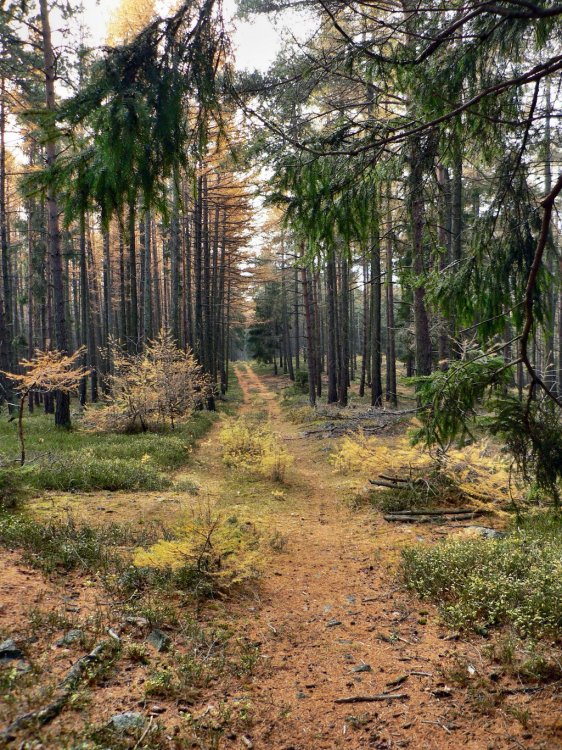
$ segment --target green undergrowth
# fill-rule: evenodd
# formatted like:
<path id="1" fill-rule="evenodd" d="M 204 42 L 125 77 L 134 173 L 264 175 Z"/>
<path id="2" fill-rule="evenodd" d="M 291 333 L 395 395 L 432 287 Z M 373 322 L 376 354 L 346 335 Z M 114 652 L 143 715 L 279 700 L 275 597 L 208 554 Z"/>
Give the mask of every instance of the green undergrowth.
<path id="1" fill-rule="evenodd" d="M 559 515 L 534 514 L 515 525 L 502 539 L 458 538 L 430 546 L 420 545 L 407 548 L 402 553 L 402 573 L 407 586 L 422 597 L 438 602 L 444 620 L 455 628 L 474 630 L 484 635 L 493 627 L 506 625 L 522 636 L 531 638 L 562 637 L 562 520 Z"/>
<path id="2" fill-rule="evenodd" d="M 127 549 L 133 549 L 137 546 L 151 543 L 170 534 L 160 523 L 145 524 L 141 527 L 134 527 L 129 524 L 117 524 L 113 523 L 95 526 L 79 523 L 70 518 L 63 521 L 40 522 L 24 513 L 16 512 L 1 512 L 0 517 L 0 544 L 4 547 L 21 550 L 27 563 L 46 573 L 58 572 L 65 573 L 76 569 L 89 573 L 110 573 L 125 571 L 127 564 Z"/>
<path id="3" fill-rule="evenodd" d="M 176 429 L 156 433 L 122 434 L 98 433 L 82 429 L 78 418 L 74 419 L 75 427 L 69 431 L 54 427 L 51 415 L 36 414 L 26 417 L 26 438 L 28 461 L 22 468 L 17 463 L 18 447 L 15 422 L 0 421 L 0 454 L 6 464 L 0 473 L 0 495 L 4 495 L 5 505 L 18 491 L 26 488 L 31 491 L 54 490 L 58 491 L 133 490 L 161 490 L 170 486 L 169 473 L 184 465 L 198 440 L 207 432 L 216 417 L 214 413 L 202 411 L 193 414 L 189 421 L 178 425 Z"/>

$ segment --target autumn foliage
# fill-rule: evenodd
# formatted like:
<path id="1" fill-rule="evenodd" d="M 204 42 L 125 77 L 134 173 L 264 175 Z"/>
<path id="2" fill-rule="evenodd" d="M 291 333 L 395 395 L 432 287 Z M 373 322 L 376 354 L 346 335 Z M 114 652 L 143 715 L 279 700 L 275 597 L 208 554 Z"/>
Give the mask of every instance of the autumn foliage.
<path id="1" fill-rule="evenodd" d="M 203 371 L 190 350 L 185 351 L 177 347 L 169 331 L 162 329 L 155 340 L 149 342 L 140 354 L 129 354 L 114 343 L 112 350 L 112 373 L 109 377 L 110 392 L 101 408 L 93 407 L 87 410 L 86 422 L 95 429 L 107 431 L 128 432 L 157 430 L 169 425 L 173 430 L 177 421 L 190 415 L 196 408 L 200 408 L 213 394 L 213 387 L 209 377 Z"/>
<path id="2" fill-rule="evenodd" d="M 85 369 L 77 366 L 79 360 L 83 357 L 85 349 L 81 348 L 70 356 L 56 350 L 52 351 L 38 351 L 32 359 L 25 359 L 21 361 L 21 365 L 24 369 L 25 373 L 16 373 L 4 372 L 6 376 L 16 384 L 15 388 L 19 395 L 18 433 L 21 450 L 20 462 L 23 466 L 25 459 L 25 446 L 23 428 L 23 416 L 25 403 L 31 393 L 62 393 L 69 394 L 76 390 L 80 381 L 88 373 Z"/>

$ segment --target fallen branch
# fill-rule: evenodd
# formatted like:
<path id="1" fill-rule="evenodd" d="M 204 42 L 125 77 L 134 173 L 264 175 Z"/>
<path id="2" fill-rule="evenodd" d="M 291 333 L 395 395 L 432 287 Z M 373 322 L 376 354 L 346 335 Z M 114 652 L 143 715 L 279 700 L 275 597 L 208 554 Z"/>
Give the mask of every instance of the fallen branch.
<path id="1" fill-rule="evenodd" d="M 410 516 L 433 516 L 475 514 L 481 514 L 489 511 L 478 509 L 465 508 L 463 509 L 455 509 L 425 510 L 400 510 L 392 511 L 391 515 Z"/>
<path id="2" fill-rule="evenodd" d="M 65 677 L 58 683 L 57 690 L 61 692 L 51 703 L 44 707 L 19 716 L 0 732 L 0 740 L 7 742 L 15 739 L 14 733 L 33 723 L 43 727 L 59 715 L 84 675 L 88 667 L 103 660 L 107 654 L 112 654 L 115 650 L 115 643 L 106 639 L 97 644 L 92 651 L 75 662 Z"/>
<path id="3" fill-rule="evenodd" d="M 350 704 L 368 702 L 380 702 L 388 700 L 400 700 L 409 699 L 409 695 L 401 693 L 389 694 L 384 693 L 368 696 L 355 696 L 339 698 L 334 700 L 334 703 L 339 704 Z"/>
<path id="4" fill-rule="evenodd" d="M 479 511 L 473 511 L 467 513 L 450 516 L 447 514 L 442 514 L 429 516 L 425 515 L 411 515 L 389 514 L 383 516 L 384 520 L 390 522 L 413 523 L 417 523 L 421 524 L 425 523 L 429 523 L 433 521 L 441 521 L 446 522 L 471 520 L 482 513 Z"/>

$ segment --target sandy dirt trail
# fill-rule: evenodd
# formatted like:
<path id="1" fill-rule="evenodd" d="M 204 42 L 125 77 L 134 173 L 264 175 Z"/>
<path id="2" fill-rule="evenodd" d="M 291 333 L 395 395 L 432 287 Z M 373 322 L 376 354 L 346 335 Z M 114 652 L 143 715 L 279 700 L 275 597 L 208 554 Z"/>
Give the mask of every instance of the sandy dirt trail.
<path id="1" fill-rule="evenodd" d="M 255 708 L 255 723 L 249 735 L 256 748 L 292 750 L 318 750 L 322 748 L 391 748 L 408 747 L 423 750 L 456 748 L 460 745 L 480 750 L 507 748 L 562 748 L 562 737 L 555 696 L 543 697 L 539 727 L 531 719 L 526 730 L 503 708 L 488 714 L 478 708 L 478 690 L 449 683 L 442 670 L 472 664 L 477 672 L 492 668 L 484 663 L 481 644 L 451 640 L 451 632 L 439 624 L 436 611 L 404 593 L 396 580 L 395 561 L 405 539 L 428 538 L 428 529 L 392 528 L 371 511 L 352 509 L 344 499 L 346 487 L 331 469 L 327 459 L 330 441 L 304 437 L 301 428 L 284 420 L 275 392 L 276 379 L 258 376 L 250 367 L 240 366 L 235 370 L 244 394 L 243 413 L 258 408 L 266 409 L 272 425 L 296 459 L 286 486 L 288 511 L 280 510 L 275 523 L 288 538 L 287 552 L 272 556 L 268 570 L 258 587 L 255 602 L 239 625 L 260 644 L 265 667 L 259 671 L 245 692 Z M 368 703 L 337 704 L 336 699 L 385 694 L 405 696 Z M 533 714 L 536 705 L 531 695 L 521 694 L 512 700 Z"/>
<path id="2" fill-rule="evenodd" d="M 532 691 L 504 675 L 485 653 L 489 642 L 480 637 L 459 639 L 440 623 L 437 610 L 405 592 L 397 577 L 397 564 L 403 544 L 440 539 L 447 531 L 425 526 L 387 524 L 375 510 L 350 503 L 358 480 L 336 475 L 328 461 L 337 441 L 307 436 L 302 426 L 291 424 L 279 402 L 285 379 L 259 375 L 249 366 L 241 363 L 234 369 L 244 395 L 239 414 L 272 430 L 295 459 L 282 486 L 223 464 L 219 436 L 223 420 L 218 420 L 197 447 L 187 467 L 173 478 L 199 486 L 198 495 L 173 490 L 157 493 L 115 493 L 101 499 L 94 494 L 66 498 L 66 512 L 79 512 L 78 519 L 104 519 L 104 507 L 114 521 L 155 519 L 172 526 L 199 503 L 208 503 L 222 512 L 257 523 L 262 533 L 266 569 L 250 589 L 223 600 L 211 600 L 194 613 L 178 599 L 180 617 L 197 617 L 205 627 L 226 626 L 234 641 L 259 646 L 257 663 L 240 673 L 225 669 L 188 696 L 158 696 L 166 741 L 161 750 L 196 748 L 203 750 L 357 750 L 407 748 L 416 750 L 518 750 L 562 750 L 562 706 L 554 684 Z M 29 613 L 34 607 L 83 619 L 93 610 L 105 613 L 103 622 L 117 628 L 122 618 L 104 592 L 76 572 L 64 579 L 48 579 L 23 563 L 19 552 L 0 552 L 0 627 L 15 637 L 28 626 Z M 154 653 L 148 666 L 120 660 L 106 680 L 92 688 L 84 710 L 66 710 L 41 732 L 42 748 L 75 747 L 60 740 L 88 724 L 104 724 L 116 711 L 148 711 L 153 699 L 146 700 L 144 687 L 148 672 L 160 665 Z M 57 649 L 48 630 L 30 647 L 47 675 L 60 676 L 81 653 L 81 649 Z M 221 714 L 220 731 L 188 744 L 182 739 L 191 728 L 189 716 L 204 723 Z M 170 635 L 180 651 L 189 647 L 189 637 L 170 626 Z M 266 543 L 275 530 L 284 542 L 276 552 Z M 382 700 L 371 702 L 336 702 L 380 695 Z M 41 501 L 51 513 L 48 496 Z"/>

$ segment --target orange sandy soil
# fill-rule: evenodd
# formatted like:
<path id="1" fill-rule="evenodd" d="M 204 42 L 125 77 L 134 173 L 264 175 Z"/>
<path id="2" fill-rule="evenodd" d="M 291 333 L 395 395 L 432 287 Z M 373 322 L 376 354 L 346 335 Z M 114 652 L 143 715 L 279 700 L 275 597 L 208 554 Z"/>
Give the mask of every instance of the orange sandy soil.
<path id="1" fill-rule="evenodd" d="M 487 641 L 480 637 L 460 639 L 439 622 L 437 610 L 403 591 L 397 579 L 396 564 L 401 546 L 418 540 L 433 541 L 457 529 L 389 524 L 370 508 L 351 508 L 349 499 L 358 482 L 334 474 L 326 458 L 335 442 L 304 436 L 303 428 L 286 422 L 279 404 L 280 378 L 259 375 L 242 364 L 235 370 L 245 395 L 241 412 L 266 411 L 273 427 L 295 459 L 284 486 L 285 499 L 266 498 L 263 480 L 243 490 L 244 509 L 253 502 L 258 513 L 287 538 L 286 550 L 269 553 L 265 573 L 252 589 L 231 600 L 208 604 L 196 615 L 203 624 L 227 623 L 235 641 L 259 645 L 259 660 L 252 672 L 239 677 L 231 670 L 218 675 L 209 685 L 181 698 L 145 698 L 142 690 L 148 667 L 121 659 L 101 683 L 90 687 L 88 703 L 68 708 L 48 726 L 37 732 L 28 729 L 12 746 L 20 747 L 22 740 L 36 738 L 47 748 L 69 747 L 87 724 L 104 722 L 115 712 L 131 710 L 149 714 L 154 703 L 164 711 L 152 719 L 164 729 L 158 747 L 169 748 L 300 750 L 389 748 L 498 750 L 515 748 L 554 750 L 562 747 L 562 705 L 555 684 L 531 692 L 508 676 L 486 654 Z M 30 610 L 66 612 L 80 623 L 96 617 L 117 629 L 122 619 L 118 605 L 110 607 L 103 590 L 77 576 L 45 581 L 41 575 L 23 565 L 18 553 L 1 551 L 0 634 L 28 637 Z M 166 493 L 154 493 L 141 497 L 117 492 L 113 497 L 68 498 L 69 505 L 87 519 L 100 517 L 99 505 L 116 510 L 111 521 L 140 516 L 171 521 L 197 500 Z M 199 446 L 184 475 L 200 484 L 202 497 L 223 507 L 237 507 L 236 469 L 228 469 L 221 463 L 217 423 Z M 57 635 L 52 629 L 38 632 L 26 649 L 47 673 L 46 684 L 53 684 L 85 649 L 52 647 Z M 386 693 L 404 697 L 375 703 L 336 704 L 335 699 Z M 27 708 L 29 703 L 5 701 L 0 710 L 0 720 L 4 723 Z M 168 629 L 178 651 L 186 645 L 186 635 Z M 40 703 L 45 685 L 33 686 L 31 702 Z M 214 741 L 204 729 L 220 723 L 223 730 Z M 168 656 L 152 654 L 150 669 Z M 459 681 L 452 672 L 468 675 L 468 665 L 474 674 Z M 360 665 L 369 665 L 370 671 L 352 671 Z M 442 690 L 451 687 L 448 697 L 438 697 Z"/>

